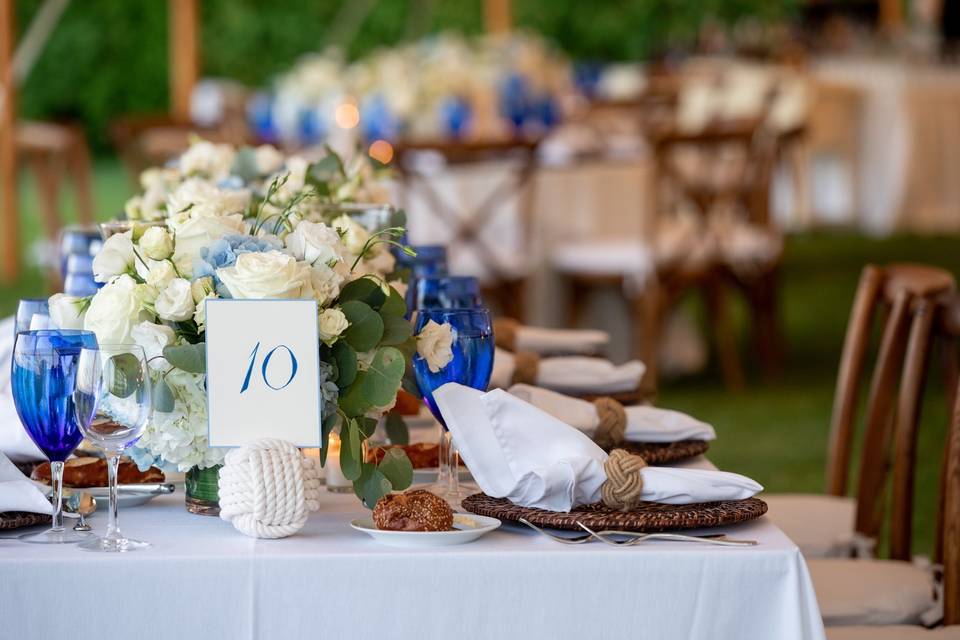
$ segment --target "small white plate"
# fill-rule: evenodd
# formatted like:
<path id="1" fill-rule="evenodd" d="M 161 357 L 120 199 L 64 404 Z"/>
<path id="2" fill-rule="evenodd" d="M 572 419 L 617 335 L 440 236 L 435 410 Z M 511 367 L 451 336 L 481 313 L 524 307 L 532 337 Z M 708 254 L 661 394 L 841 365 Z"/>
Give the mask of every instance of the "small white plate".
<path id="1" fill-rule="evenodd" d="M 501 526 L 501 521 L 495 518 L 471 514 L 454 514 L 454 530 L 442 532 L 389 531 L 376 529 L 371 517 L 356 519 L 351 522 L 351 527 L 370 536 L 375 540 L 383 544 L 400 547 L 425 547 L 459 545 L 471 542 Z"/>

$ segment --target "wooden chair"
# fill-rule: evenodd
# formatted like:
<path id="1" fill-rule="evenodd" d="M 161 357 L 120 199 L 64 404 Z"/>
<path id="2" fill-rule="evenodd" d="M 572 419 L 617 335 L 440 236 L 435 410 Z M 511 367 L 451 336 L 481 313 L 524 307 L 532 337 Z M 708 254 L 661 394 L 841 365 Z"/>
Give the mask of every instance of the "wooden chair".
<path id="1" fill-rule="evenodd" d="M 807 557 L 850 556 L 855 540 L 875 540 L 881 531 L 885 490 L 891 464 L 898 479 L 891 508 L 894 522 L 910 522 L 904 514 L 912 509 L 912 478 L 916 428 L 938 301 L 956 289 L 950 272 L 915 264 L 899 264 L 882 267 L 870 265 L 863 270 L 854 300 L 840 362 L 830 432 L 827 459 L 825 495 L 788 494 L 767 496 L 770 517 L 799 545 Z M 881 339 L 873 370 L 867 402 L 862 452 L 857 471 L 859 478 L 855 499 L 848 496 L 852 454 L 856 435 L 856 413 L 872 330 L 877 318 L 883 318 Z M 909 532 L 898 526 L 891 534 L 892 558 L 909 558 Z"/>
<path id="2" fill-rule="evenodd" d="M 420 196 L 427 211 L 449 234 L 449 243 L 459 255 L 470 251 L 487 273 L 468 274 L 480 277 L 485 296 L 499 307 L 501 314 L 522 321 L 524 313 L 525 288 L 529 264 L 506 264 L 496 248 L 498 239 L 490 236 L 488 226 L 503 213 L 498 207 L 516 202 L 516 220 L 511 220 L 525 250 L 516 258 L 526 262 L 531 246 L 533 217 L 534 181 L 539 140 L 503 139 L 476 141 L 406 141 L 398 145 L 395 156 L 403 200 L 408 209 L 413 197 Z M 511 171 L 491 188 L 485 188 L 481 198 L 472 202 L 452 201 L 437 189 L 437 182 L 465 170 L 480 168 L 485 162 L 493 166 L 516 163 L 517 168 Z M 425 169 L 421 160 L 431 154 L 440 157 L 444 163 L 440 174 Z"/>
<path id="3" fill-rule="evenodd" d="M 933 573 L 910 562 L 909 556 L 887 560 L 813 560 L 809 566 L 825 623 L 849 624 L 855 609 L 866 619 L 864 625 L 839 627 L 828 631 L 829 640 L 937 639 L 960 638 L 960 404 L 954 404 L 941 467 L 940 509 L 937 518 L 937 534 L 934 560 L 942 563 L 941 591 L 942 623 L 947 626 L 931 630 L 916 625 L 924 620 L 925 609 L 934 608 Z M 911 492 L 913 468 L 908 463 L 894 466 L 894 491 Z M 892 526 L 894 533 L 898 526 L 909 529 L 910 521 L 904 519 L 906 513 L 897 511 L 895 498 Z M 898 422 L 897 433 L 907 436 L 917 427 L 903 428 L 905 423 Z M 903 556 L 903 549 L 898 549 L 894 538 L 891 548 L 891 556 Z M 874 623 L 897 626 L 869 626 Z"/>
<path id="4" fill-rule="evenodd" d="M 82 225 L 92 225 L 94 220 L 94 208 L 92 196 L 92 174 L 90 154 L 83 128 L 77 125 L 51 122 L 19 121 L 16 128 L 16 141 L 18 153 L 25 158 L 25 164 L 35 176 L 40 212 L 45 235 L 51 246 L 56 246 L 62 226 L 60 195 L 64 179 L 69 177 L 74 186 L 79 220 Z M 59 269 L 51 268 L 48 278 L 53 289 L 59 282 Z"/>

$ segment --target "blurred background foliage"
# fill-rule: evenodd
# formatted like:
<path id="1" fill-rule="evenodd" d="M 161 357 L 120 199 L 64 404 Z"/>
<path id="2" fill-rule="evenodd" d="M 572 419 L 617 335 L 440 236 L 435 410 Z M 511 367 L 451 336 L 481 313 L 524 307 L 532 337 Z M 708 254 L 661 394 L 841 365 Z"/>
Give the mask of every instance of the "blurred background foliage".
<path id="1" fill-rule="evenodd" d="M 20 93 L 20 113 L 23 118 L 80 120 L 86 123 L 93 147 L 102 152 L 107 146 L 106 130 L 110 120 L 120 114 L 163 112 L 168 104 L 167 67 L 167 2 L 161 1 L 76 0 L 70 4 Z M 725 27 L 747 17 L 756 22 L 779 21 L 797 10 L 797 0 L 601 0 L 595 3 L 572 0 L 515 0 L 513 7 L 516 27 L 540 32 L 577 60 L 639 60 L 675 50 L 693 45 L 704 22 Z M 367 0 L 327 0 L 311 2 L 300 0 L 203 0 L 201 11 L 202 75 L 231 78 L 253 87 L 266 85 L 272 76 L 289 68 L 298 57 L 308 52 L 322 50 L 337 38 L 338 16 L 347 2 L 361 4 Z M 379 46 L 392 44 L 411 37 L 444 30 L 478 33 L 483 29 L 482 0 L 370 0 L 372 8 L 345 52 L 353 59 Z M 22 33 L 41 4 L 41 0 L 18 0 L 18 24 Z"/>

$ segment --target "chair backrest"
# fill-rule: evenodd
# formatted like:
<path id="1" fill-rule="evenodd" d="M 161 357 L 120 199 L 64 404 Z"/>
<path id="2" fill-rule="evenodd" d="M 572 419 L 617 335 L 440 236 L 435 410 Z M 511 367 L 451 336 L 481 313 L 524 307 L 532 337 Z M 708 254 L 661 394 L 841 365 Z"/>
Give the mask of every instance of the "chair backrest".
<path id="1" fill-rule="evenodd" d="M 922 265 L 901 264 L 884 267 L 869 265 L 862 272 L 849 321 L 840 364 L 831 423 L 827 469 L 827 493 L 846 496 L 856 427 L 855 422 L 860 384 L 875 317 L 883 317 L 881 340 L 873 369 L 867 403 L 862 450 L 858 473 L 856 531 L 875 538 L 881 529 L 885 491 L 892 457 L 895 474 L 892 508 L 894 526 L 891 532 L 891 553 L 894 557 L 909 556 L 909 521 L 902 516 L 912 512 L 913 473 L 916 454 L 916 432 L 938 297 L 956 289 L 950 272 Z M 906 528 L 895 523 L 907 522 Z"/>
<path id="2" fill-rule="evenodd" d="M 446 244 L 458 247 L 458 253 L 471 252 L 490 274 L 476 274 L 499 282 L 516 278 L 514 270 L 504 260 L 499 249 L 497 234 L 488 233 L 495 220 L 499 221 L 502 207 L 513 206 L 515 214 L 511 222 L 523 248 L 528 248 L 532 237 L 534 177 L 537 166 L 538 140 L 507 139 L 484 141 L 405 142 L 397 146 L 396 162 L 403 200 L 409 215 L 430 215 L 451 234 Z M 452 197 L 437 186 L 446 176 L 454 180 L 453 173 L 463 169 L 481 168 L 485 165 L 506 168 L 492 186 L 483 185 L 481 197 L 471 197 L 464 203 L 464 193 Z M 429 211 L 411 211 L 410 202 L 417 195 Z M 442 158 L 441 171 L 421 160 L 431 155 Z"/>

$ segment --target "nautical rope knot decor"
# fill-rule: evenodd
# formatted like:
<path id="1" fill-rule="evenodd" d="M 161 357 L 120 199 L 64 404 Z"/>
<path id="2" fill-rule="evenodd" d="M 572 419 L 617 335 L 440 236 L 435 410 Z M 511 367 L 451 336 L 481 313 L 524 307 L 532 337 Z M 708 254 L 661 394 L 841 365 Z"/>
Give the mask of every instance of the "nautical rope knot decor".
<path id="1" fill-rule="evenodd" d="M 251 537 L 272 539 L 290 536 L 302 529 L 310 511 L 318 510 L 321 487 L 319 472 L 319 460 L 303 456 L 299 449 L 289 442 L 275 439 L 261 439 L 227 453 L 219 478 L 220 518 L 229 522 L 240 532 Z"/>
<path id="2" fill-rule="evenodd" d="M 623 442 L 627 423 L 627 417 L 623 405 L 615 399 L 607 397 L 601 397 L 594 401 L 599 421 L 593 438 L 597 445 L 606 450 L 611 448 Z"/>
<path id="3" fill-rule="evenodd" d="M 643 486 L 643 481 L 641 470 L 648 465 L 642 457 L 628 452 L 622 449 L 616 449 L 610 453 L 604 464 L 604 468 L 607 478 L 601 488 L 601 498 L 604 505 L 610 508 L 627 512 L 643 503 L 641 497 Z"/>
<path id="4" fill-rule="evenodd" d="M 512 384 L 521 384 L 536 385 L 538 369 L 539 369 L 540 358 L 538 354 L 531 352 L 517 352 L 514 357 L 515 366 L 512 378 Z"/>
<path id="5" fill-rule="evenodd" d="M 500 348 L 512 352 L 516 351 L 516 337 L 517 331 L 520 325 L 516 320 L 509 318 L 495 318 L 493 322 L 494 335 L 495 345 Z"/>

